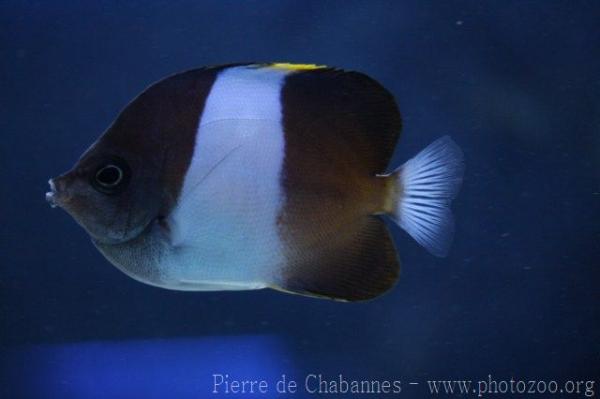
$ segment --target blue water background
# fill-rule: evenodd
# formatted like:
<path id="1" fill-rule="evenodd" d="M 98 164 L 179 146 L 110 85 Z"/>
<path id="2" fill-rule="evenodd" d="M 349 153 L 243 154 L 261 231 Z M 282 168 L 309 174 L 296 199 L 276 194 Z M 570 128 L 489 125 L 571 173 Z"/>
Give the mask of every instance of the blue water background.
<path id="1" fill-rule="evenodd" d="M 240 378 L 273 379 L 284 373 L 301 381 L 308 372 L 362 379 L 396 379 L 424 383 L 427 379 L 532 378 L 600 380 L 600 27 L 599 1 L 456 1 L 452 2 L 392 1 L 251 1 L 5 2 L 0 3 L 0 398 L 174 397 L 208 398 L 212 373 L 228 373 Z M 47 179 L 68 169 L 134 96 L 153 81 L 172 73 L 202 65 L 257 60 L 327 64 L 367 72 L 394 93 L 403 114 L 404 128 L 394 162 L 399 164 L 442 135 L 449 133 L 464 151 L 467 167 L 463 188 L 453 206 L 457 222 L 455 242 L 447 259 L 434 258 L 399 230 L 394 232 L 402 263 L 401 277 L 394 291 L 369 303 L 343 304 L 269 292 L 176 293 L 143 285 L 118 272 L 96 251 L 86 234 L 63 211 L 50 209 L 44 201 Z M 424 387 L 404 386 L 403 397 L 427 397 Z"/>

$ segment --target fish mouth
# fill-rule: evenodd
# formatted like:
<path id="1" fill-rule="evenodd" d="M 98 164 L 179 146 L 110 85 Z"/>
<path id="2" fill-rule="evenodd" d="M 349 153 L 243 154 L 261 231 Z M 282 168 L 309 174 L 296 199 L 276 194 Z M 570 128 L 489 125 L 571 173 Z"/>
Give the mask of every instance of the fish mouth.
<path id="1" fill-rule="evenodd" d="M 45 193 L 45 198 L 51 207 L 51 208 L 55 208 L 59 205 L 57 199 L 56 185 L 55 184 L 52 178 L 48 182 L 50 189 L 51 190 Z"/>
<path id="2" fill-rule="evenodd" d="M 48 203 L 52 208 L 61 207 L 66 209 L 65 206 L 67 206 L 71 199 L 71 195 L 66 188 L 66 183 L 62 175 L 58 177 L 50 179 L 48 182 L 50 190 L 45 193 L 45 198 Z"/>

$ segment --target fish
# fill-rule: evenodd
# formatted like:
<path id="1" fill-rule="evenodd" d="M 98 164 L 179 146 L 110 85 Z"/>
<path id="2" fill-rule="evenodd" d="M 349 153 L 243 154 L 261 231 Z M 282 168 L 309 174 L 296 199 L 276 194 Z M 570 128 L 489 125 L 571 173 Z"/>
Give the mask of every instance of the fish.
<path id="1" fill-rule="evenodd" d="M 126 106 L 102 135 L 86 150 L 70 171 L 50 180 L 46 201 L 65 210 L 89 235 L 93 243 L 109 262 L 135 280 L 162 288 L 185 291 L 216 291 L 270 289 L 295 294 L 341 301 L 362 301 L 377 297 L 393 288 L 399 276 L 400 262 L 389 229 L 397 224 L 433 255 L 446 256 L 455 231 L 450 205 L 460 189 L 464 171 L 463 151 L 448 135 L 440 138 L 400 166 L 389 165 L 403 125 L 394 96 L 377 81 L 363 73 L 314 64 L 268 63 L 240 63 L 193 69 L 169 76 L 149 86 Z"/>

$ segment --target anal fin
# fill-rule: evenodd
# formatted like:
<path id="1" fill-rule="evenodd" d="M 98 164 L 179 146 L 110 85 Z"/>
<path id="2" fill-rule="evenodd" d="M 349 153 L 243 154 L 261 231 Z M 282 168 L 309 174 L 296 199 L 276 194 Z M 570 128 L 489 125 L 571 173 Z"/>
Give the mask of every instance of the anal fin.
<path id="1" fill-rule="evenodd" d="M 300 249 L 297 256 L 286 268 L 281 283 L 272 288 L 287 292 L 303 295 L 345 301 L 358 301 L 371 299 L 384 293 L 394 285 L 399 275 L 399 262 L 395 252 L 393 243 L 384 223 L 378 216 L 365 216 L 334 236 L 322 241 L 317 247 L 307 251 Z"/>

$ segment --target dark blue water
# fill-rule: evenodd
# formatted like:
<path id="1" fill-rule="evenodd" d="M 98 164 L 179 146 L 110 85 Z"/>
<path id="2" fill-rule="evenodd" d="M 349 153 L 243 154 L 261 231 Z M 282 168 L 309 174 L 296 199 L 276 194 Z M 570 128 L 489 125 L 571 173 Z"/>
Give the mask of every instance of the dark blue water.
<path id="1" fill-rule="evenodd" d="M 0 398 L 205 398 L 226 396 L 213 393 L 213 374 L 228 374 L 235 379 L 268 379 L 270 392 L 256 397 L 275 397 L 275 383 L 283 374 L 301 384 L 311 372 L 334 380 L 340 372 L 349 379 L 401 380 L 402 390 L 398 397 L 428 397 L 427 380 L 469 379 L 587 381 L 600 382 L 600 27 L 600 2 L 401 2 L 180 1 L 174 2 L 41 2 L 3 2 L 0 6 L 0 181 Z M 270 292 L 188 293 L 163 290 L 141 284 L 120 273 L 97 252 L 86 235 L 65 212 L 50 209 L 44 201 L 48 178 L 68 169 L 133 96 L 155 80 L 178 71 L 204 65 L 254 60 L 320 63 L 363 71 L 380 81 L 395 94 L 405 121 L 396 161 L 403 162 L 442 134 L 450 134 L 465 152 L 467 167 L 463 189 L 454 204 L 457 227 L 455 242 L 447 259 L 434 258 L 403 233 L 394 231 L 402 262 L 402 276 L 395 290 L 369 303 L 344 304 Z M 314 397 L 300 387 L 291 397 Z"/>

